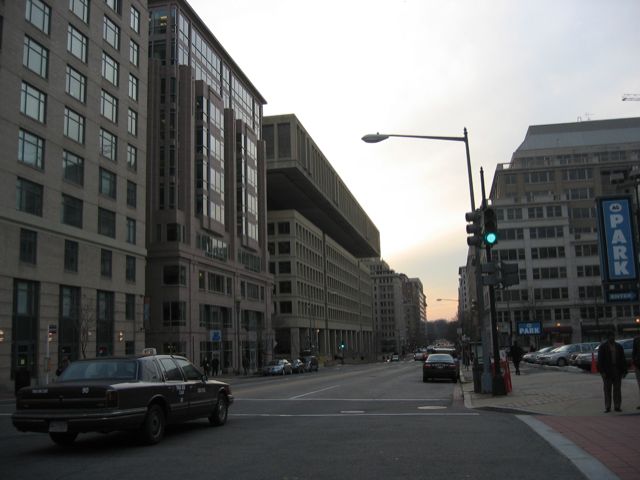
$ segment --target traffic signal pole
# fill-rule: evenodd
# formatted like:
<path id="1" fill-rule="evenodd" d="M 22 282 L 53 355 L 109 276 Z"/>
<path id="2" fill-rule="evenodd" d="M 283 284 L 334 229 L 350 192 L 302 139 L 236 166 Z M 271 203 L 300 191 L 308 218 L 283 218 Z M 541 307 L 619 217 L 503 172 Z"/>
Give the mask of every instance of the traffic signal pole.
<path id="1" fill-rule="evenodd" d="M 492 391 L 493 395 L 507 395 L 504 379 L 502 375 L 500 363 L 500 354 L 498 340 L 496 303 L 495 298 L 495 285 L 489 285 L 490 315 L 491 340 L 493 348 L 493 352 L 494 368 L 492 380 Z M 480 171 L 483 208 L 487 206 L 484 177 L 484 172 L 482 167 Z M 491 249 L 493 243 L 489 242 L 485 242 L 486 248 L 486 259 L 487 263 L 492 263 L 492 256 Z"/>

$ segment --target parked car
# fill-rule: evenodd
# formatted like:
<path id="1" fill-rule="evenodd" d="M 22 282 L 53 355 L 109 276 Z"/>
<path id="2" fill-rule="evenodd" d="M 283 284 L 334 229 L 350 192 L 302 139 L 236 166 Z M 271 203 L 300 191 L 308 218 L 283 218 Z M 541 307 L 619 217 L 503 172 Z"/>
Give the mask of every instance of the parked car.
<path id="1" fill-rule="evenodd" d="M 79 433 L 92 432 L 107 432 L 123 430 L 137 432 L 146 444 L 156 444 L 163 438 L 166 425 L 199 418 L 208 418 L 211 425 L 222 425 L 226 423 L 229 405 L 234 401 L 229 384 L 215 380 L 210 380 L 195 366 L 185 358 L 180 356 L 152 354 L 128 357 L 106 357 L 74 361 L 64 370 L 55 383 L 44 386 L 25 387 L 19 390 L 16 397 L 16 411 L 12 416 L 13 426 L 20 431 L 48 433 L 54 442 L 63 445 L 72 445 Z"/>
<path id="2" fill-rule="evenodd" d="M 307 356 L 303 357 L 303 361 L 305 365 L 305 370 L 309 372 L 314 372 L 312 371 L 318 372 L 319 368 L 319 363 L 317 357 L 315 356 L 309 355 L 311 356 Z"/>
<path id="3" fill-rule="evenodd" d="M 426 360 L 427 356 L 428 356 L 427 352 L 421 351 L 416 351 L 414 354 L 414 360 L 417 361 L 422 361 Z"/>
<path id="4" fill-rule="evenodd" d="M 523 361 L 524 361 L 528 363 L 536 363 L 536 360 L 539 355 L 551 351 L 551 350 L 556 347 L 548 346 L 550 347 L 544 347 L 539 350 L 534 352 L 530 352 L 523 355 Z"/>
<path id="5" fill-rule="evenodd" d="M 422 374 L 423 382 L 427 382 L 429 379 L 438 378 L 447 378 L 456 382 L 459 376 L 459 364 L 450 354 L 442 354 L 432 353 L 423 364 Z"/>
<path id="6" fill-rule="evenodd" d="M 594 347 L 593 343 L 576 343 L 574 344 L 569 344 L 560 346 L 549 352 L 540 355 L 538 358 L 539 363 L 547 365 L 565 366 L 569 364 L 569 361 L 572 354 L 577 354 L 585 352 L 591 352 Z"/>
<path id="7" fill-rule="evenodd" d="M 596 345 L 592 352 L 586 352 L 578 354 L 573 361 L 573 365 L 578 367 L 584 370 L 591 370 L 592 356 L 593 354 L 593 360 L 597 361 L 598 349 L 599 345 Z"/>
<path id="8" fill-rule="evenodd" d="M 305 371 L 305 366 L 304 362 L 300 359 L 296 359 L 291 364 L 293 373 L 304 373 Z"/>
<path id="9" fill-rule="evenodd" d="M 569 359 L 569 365 L 576 366 L 576 360 L 579 355 L 585 353 L 589 354 L 594 351 L 594 349 L 600 344 L 597 342 L 586 342 L 584 343 L 580 343 L 581 347 L 580 351 L 577 351 L 570 354 Z"/>
<path id="10" fill-rule="evenodd" d="M 292 365 L 288 360 L 284 359 L 280 359 L 278 360 L 274 360 L 270 362 L 264 366 L 262 371 L 263 375 L 284 375 L 292 373 Z"/>

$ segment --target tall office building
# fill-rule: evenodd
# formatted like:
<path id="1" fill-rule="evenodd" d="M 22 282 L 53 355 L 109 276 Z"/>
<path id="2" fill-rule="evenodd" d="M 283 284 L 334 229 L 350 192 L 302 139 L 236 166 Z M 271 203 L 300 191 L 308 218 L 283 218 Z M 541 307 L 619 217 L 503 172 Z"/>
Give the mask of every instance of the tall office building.
<path id="1" fill-rule="evenodd" d="M 148 230 L 147 241 L 148 254 L 147 285 L 148 304 L 147 343 L 162 352 L 182 352 L 198 363 L 204 358 L 217 359 L 223 370 L 257 369 L 269 356 L 272 349 L 271 306 L 272 278 L 267 269 L 266 230 L 266 178 L 263 143 L 260 139 L 264 99 L 196 13 L 185 0 L 168 1 L 150 0 L 149 5 L 149 85 L 147 199 Z"/>
<path id="2" fill-rule="evenodd" d="M 407 349 L 414 350 L 419 347 L 428 345 L 427 338 L 428 334 L 427 329 L 426 300 L 422 283 L 419 278 L 408 278 L 405 274 L 402 277 L 402 291 L 405 321 L 407 328 Z"/>
<path id="3" fill-rule="evenodd" d="M 294 357 L 309 352 L 326 356 L 369 357 L 373 352 L 372 321 L 372 284 L 368 269 L 361 258 L 379 255 L 379 232 L 294 114 L 264 117 L 263 134 L 266 145 L 268 196 L 268 228 L 271 272 L 275 275 L 274 320 L 276 353 Z"/>
<path id="4" fill-rule="evenodd" d="M 5 153 L 0 160 L 0 244 L 0 385 L 9 386 L 17 368 L 26 368 L 37 383 L 47 380 L 65 355 L 73 359 L 84 356 L 132 353 L 143 344 L 142 317 L 145 282 L 145 196 L 147 55 L 146 0 L 14 0 L 0 3 L 0 88 L 4 95 L 0 107 L 0 149 Z"/>
<path id="5" fill-rule="evenodd" d="M 497 212 L 499 228 L 499 242 L 494 249 L 495 256 L 500 260 L 516 263 L 520 266 L 520 284 L 504 290 L 497 290 L 498 323 L 501 333 L 501 343 L 506 344 L 517 337 L 522 343 L 534 345 L 583 341 L 598 341 L 611 329 L 620 337 L 638 334 L 638 325 L 634 320 L 640 313 L 639 303 L 607 303 L 604 299 L 599 257 L 595 198 L 606 195 L 629 194 L 635 204 L 638 198 L 638 183 L 629 176 L 640 160 L 640 118 L 627 118 L 529 127 L 524 141 L 514 153 L 510 163 L 498 165 L 493 181 L 490 198 Z M 519 326 L 530 324 L 528 330 L 519 336 Z M 627 179 L 626 183 L 616 184 L 618 178 Z M 540 334 L 531 334 L 538 327 Z"/>

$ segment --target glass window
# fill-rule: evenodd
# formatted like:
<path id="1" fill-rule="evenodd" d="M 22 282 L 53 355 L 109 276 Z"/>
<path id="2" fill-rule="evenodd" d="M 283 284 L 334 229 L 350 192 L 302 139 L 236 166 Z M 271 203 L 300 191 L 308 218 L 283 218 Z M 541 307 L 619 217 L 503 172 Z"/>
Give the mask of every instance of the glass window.
<path id="1" fill-rule="evenodd" d="M 101 276 L 111 278 L 112 274 L 112 252 L 109 250 L 101 249 Z"/>
<path id="2" fill-rule="evenodd" d="M 63 153 L 63 175 L 65 180 L 70 181 L 79 185 L 83 185 L 84 171 L 84 159 L 72 153 L 65 150 Z"/>
<path id="3" fill-rule="evenodd" d="M 115 239 L 116 233 L 115 212 L 107 210 L 102 208 L 98 208 L 98 233 Z"/>
<path id="4" fill-rule="evenodd" d="M 68 195 L 62 194 L 62 223 L 67 225 L 74 226 L 81 229 L 83 225 L 83 202 L 79 199 Z"/>
<path id="5" fill-rule="evenodd" d="M 127 221 L 126 226 L 127 229 L 126 234 L 126 239 L 127 243 L 134 244 L 136 244 L 136 220 L 131 218 L 127 217 Z"/>
<path id="6" fill-rule="evenodd" d="M 78 242 L 73 241 L 69 240 L 65 240 L 64 263 L 64 267 L 65 271 L 76 272 L 78 271 L 78 265 L 79 247 Z"/>
<path id="7" fill-rule="evenodd" d="M 51 10 L 49 6 L 40 0 L 26 0 L 25 19 L 37 28 L 44 32 L 45 34 L 49 34 L 50 24 Z"/>
<path id="8" fill-rule="evenodd" d="M 86 103 L 86 93 L 87 77 L 77 71 L 71 67 L 67 65 L 66 70 L 66 84 L 65 91 L 74 98 L 82 103 Z"/>
<path id="9" fill-rule="evenodd" d="M 37 260 L 37 232 L 30 230 L 24 229 L 20 229 L 20 262 L 27 263 L 35 265 Z"/>
<path id="10" fill-rule="evenodd" d="M 115 12 L 118 14 L 121 14 L 122 6 L 122 0 L 105 0 L 105 4 Z"/>
<path id="11" fill-rule="evenodd" d="M 128 181 L 127 182 L 127 205 L 131 207 L 135 208 L 137 204 L 137 186 L 134 182 Z"/>
<path id="12" fill-rule="evenodd" d="M 131 256 L 127 255 L 126 258 L 126 280 L 130 282 L 135 282 L 136 278 L 136 260 L 134 256 Z"/>
<path id="13" fill-rule="evenodd" d="M 23 65 L 43 78 L 47 78 L 48 74 L 48 50 L 34 40 L 27 36 L 24 37 L 23 57 Z"/>
<path id="14" fill-rule="evenodd" d="M 137 67 L 139 66 L 139 48 L 138 44 L 134 41 L 130 39 L 129 46 L 129 59 L 130 63 Z"/>
<path id="15" fill-rule="evenodd" d="M 130 28 L 137 33 L 140 33 L 140 13 L 135 7 L 131 6 L 130 11 Z"/>
<path id="16" fill-rule="evenodd" d="M 120 28 L 110 19 L 105 15 L 103 22 L 103 39 L 116 50 L 119 50 L 120 38 Z"/>
<path id="17" fill-rule="evenodd" d="M 68 27 L 67 50 L 74 56 L 83 62 L 87 64 L 87 58 L 88 38 L 76 29 L 70 24 Z"/>
<path id="18" fill-rule="evenodd" d="M 100 193 L 116 200 L 116 174 L 100 167 L 100 180 L 99 189 Z"/>
<path id="19" fill-rule="evenodd" d="M 134 136 L 137 136 L 137 112 L 131 109 L 128 109 L 128 122 L 127 124 L 129 133 Z"/>
<path id="20" fill-rule="evenodd" d="M 117 161 L 117 137 L 108 131 L 101 128 L 100 131 L 99 142 L 100 154 L 112 161 Z"/>
<path id="21" fill-rule="evenodd" d="M 131 74 L 129 74 L 128 91 L 129 98 L 137 102 L 138 100 L 138 78 Z"/>
<path id="22" fill-rule="evenodd" d="M 128 144 L 127 147 L 127 167 L 135 171 L 137 170 L 137 149 L 135 146 Z"/>
<path id="23" fill-rule="evenodd" d="M 85 23 L 88 23 L 89 17 L 89 0 L 69 0 L 69 10 L 72 12 Z"/>
<path id="24" fill-rule="evenodd" d="M 16 208 L 21 211 L 42 217 L 43 195 L 43 186 L 21 178 L 17 178 L 16 201 Z"/>
<path id="25" fill-rule="evenodd" d="M 101 91 L 100 108 L 100 113 L 106 118 L 112 122 L 117 124 L 118 108 L 118 99 L 110 94 L 104 90 Z"/>
<path id="26" fill-rule="evenodd" d="M 46 94 L 25 82 L 22 82 L 21 95 L 20 112 L 33 119 L 43 123 L 45 122 L 46 108 Z"/>
<path id="27" fill-rule="evenodd" d="M 103 52 L 102 57 L 102 76 L 108 81 L 117 87 L 119 83 L 119 66 L 118 62 L 108 55 Z"/>
<path id="28" fill-rule="evenodd" d="M 125 294 L 125 320 L 130 321 L 135 320 L 135 294 Z M 143 365 L 149 362 L 142 362 L 142 366 Z"/>
<path id="29" fill-rule="evenodd" d="M 64 123 L 64 135 L 81 144 L 84 144 L 84 134 L 85 118 L 81 115 L 70 109 L 65 106 Z"/>
<path id="30" fill-rule="evenodd" d="M 44 155 L 44 139 L 22 129 L 19 130 L 18 159 L 20 162 L 39 169 L 43 169 Z"/>

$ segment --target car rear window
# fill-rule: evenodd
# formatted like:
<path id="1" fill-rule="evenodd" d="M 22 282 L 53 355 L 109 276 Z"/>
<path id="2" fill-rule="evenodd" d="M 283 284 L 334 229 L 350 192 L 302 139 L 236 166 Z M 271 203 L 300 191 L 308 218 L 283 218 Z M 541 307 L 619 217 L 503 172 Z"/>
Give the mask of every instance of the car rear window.
<path id="1" fill-rule="evenodd" d="M 64 371 L 61 375 L 59 381 L 94 380 L 103 379 L 127 381 L 137 379 L 137 362 L 134 360 L 114 359 L 112 360 L 80 361 L 71 363 Z"/>

